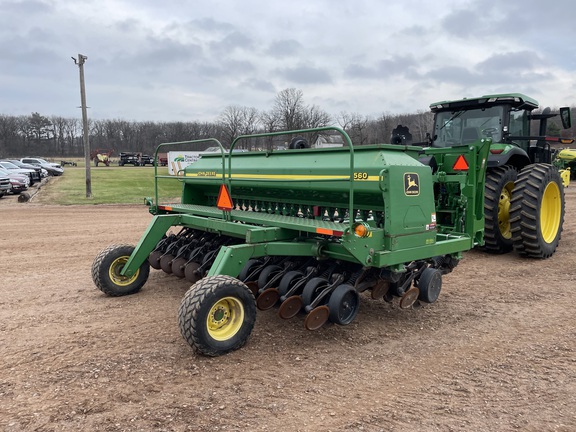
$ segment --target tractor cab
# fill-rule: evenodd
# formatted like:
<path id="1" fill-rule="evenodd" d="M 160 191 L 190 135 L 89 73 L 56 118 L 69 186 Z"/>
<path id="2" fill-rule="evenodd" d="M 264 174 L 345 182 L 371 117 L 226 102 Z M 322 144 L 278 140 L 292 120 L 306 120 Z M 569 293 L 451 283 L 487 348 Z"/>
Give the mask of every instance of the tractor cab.
<path id="1" fill-rule="evenodd" d="M 531 163 L 551 163 L 551 153 L 549 141 L 558 141 L 558 138 L 546 137 L 547 120 L 558 115 L 547 108 L 537 115 L 532 112 L 540 106 L 536 100 L 519 93 L 488 95 L 482 97 L 434 103 L 430 107 L 435 116 L 433 133 L 431 137 L 432 147 L 448 147 L 470 144 L 482 138 L 492 138 L 492 145 L 487 167 L 511 165 L 519 169 Z M 569 107 L 559 109 L 563 128 L 571 128 Z M 531 136 L 531 121 L 539 121 L 539 131 L 537 136 Z"/>

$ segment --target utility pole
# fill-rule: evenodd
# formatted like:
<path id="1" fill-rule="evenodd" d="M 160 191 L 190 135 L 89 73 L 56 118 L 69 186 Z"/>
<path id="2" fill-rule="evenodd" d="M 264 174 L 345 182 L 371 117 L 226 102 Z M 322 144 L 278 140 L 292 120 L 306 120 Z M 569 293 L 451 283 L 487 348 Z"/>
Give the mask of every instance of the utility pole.
<path id="1" fill-rule="evenodd" d="M 89 136 L 87 112 L 84 73 L 83 66 L 88 57 L 78 53 L 78 59 L 72 57 L 75 64 L 79 66 L 81 99 L 81 104 L 83 124 L 83 140 L 85 156 L 86 176 L 86 198 L 90 198 L 92 196 L 91 183 L 90 160 L 90 153 Z"/>

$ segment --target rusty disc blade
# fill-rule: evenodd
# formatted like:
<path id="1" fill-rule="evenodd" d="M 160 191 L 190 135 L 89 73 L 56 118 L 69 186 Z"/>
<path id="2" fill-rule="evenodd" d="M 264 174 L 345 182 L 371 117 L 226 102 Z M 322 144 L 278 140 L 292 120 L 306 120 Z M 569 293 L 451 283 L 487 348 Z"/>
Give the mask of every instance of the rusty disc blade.
<path id="1" fill-rule="evenodd" d="M 172 261 L 173 261 L 175 257 L 171 254 L 166 254 L 161 257 L 160 262 L 160 266 L 163 271 L 168 274 L 172 274 Z"/>
<path id="2" fill-rule="evenodd" d="M 418 298 L 419 294 L 419 289 L 415 287 L 412 287 L 406 291 L 402 297 L 399 304 L 400 308 L 405 309 L 406 309 L 413 305 Z"/>
<path id="3" fill-rule="evenodd" d="M 258 291 L 259 291 L 258 285 L 256 281 L 248 281 L 250 282 L 245 282 L 245 284 L 250 290 L 254 296 L 255 297 L 259 296 L 258 295 Z"/>
<path id="4" fill-rule="evenodd" d="M 179 278 L 184 278 L 185 276 L 185 267 L 187 260 L 184 258 L 177 258 L 172 261 L 172 274 L 173 274 Z"/>
<path id="5" fill-rule="evenodd" d="M 298 314 L 302 307 L 303 303 L 301 297 L 297 295 L 288 298 L 282 303 L 278 311 L 278 315 L 283 319 L 289 319 L 293 317 Z"/>
<path id="6" fill-rule="evenodd" d="M 161 269 L 160 264 L 160 259 L 162 255 L 162 252 L 157 251 L 153 251 L 148 257 L 148 261 L 153 268 L 158 270 Z"/>
<path id="7" fill-rule="evenodd" d="M 267 310 L 273 307 L 278 301 L 280 296 L 278 290 L 275 288 L 268 288 L 261 293 L 256 300 L 256 304 L 259 310 Z"/>
<path id="8" fill-rule="evenodd" d="M 197 270 L 200 266 L 200 264 L 195 262 L 189 262 L 185 267 L 185 277 L 189 282 L 194 283 L 201 279 L 201 275 L 198 274 Z"/>
<path id="9" fill-rule="evenodd" d="M 390 284 L 388 280 L 383 279 L 379 279 L 379 280 L 376 284 L 371 290 L 371 298 L 375 300 L 380 299 L 384 297 L 388 291 Z"/>
<path id="10" fill-rule="evenodd" d="M 307 329 L 312 331 L 320 328 L 328 321 L 330 313 L 328 306 L 324 305 L 315 308 L 309 312 L 305 319 L 304 324 Z"/>

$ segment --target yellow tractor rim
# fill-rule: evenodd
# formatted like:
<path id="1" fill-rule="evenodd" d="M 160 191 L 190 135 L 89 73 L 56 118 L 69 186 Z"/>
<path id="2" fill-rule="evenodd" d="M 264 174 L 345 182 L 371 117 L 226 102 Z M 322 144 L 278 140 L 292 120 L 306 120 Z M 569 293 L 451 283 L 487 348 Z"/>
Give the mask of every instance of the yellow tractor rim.
<path id="1" fill-rule="evenodd" d="M 543 240 L 547 243 L 552 243 L 555 239 L 559 230 L 561 215 L 561 207 L 562 207 L 560 190 L 558 186 L 555 182 L 550 182 L 546 187 L 542 199 L 540 215 L 540 224 Z"/>
<path id="2" fill-rule="evenodd" d="M 139 268 L 132 277 L 122 276 L 120 273 L 127 262 L 130 256 L 122 256 L 113 261 L 109 269 L 109 275 L 110 279 L 115 285 L 120 286 L 125 286 L 129 285 L 138 277 L 139 273 Z"/>
<path id="3" fill-rule="evenodd" d="M 514 182 L 507 182 L 502 189 L 498 205 L 498 221 L 500 232 L 503 238 L 507 239 L 511 238 L 510 211 L 510 205 L 512 197 L 512 191 L 514 187 Z"/>
<path id="4" fill-rule="evenodd" d="M 226 297 L 221 299 L 213 305 L 208 314 L 207 321 L 207 327 L 209 335 L 214 339 L 218 341 L 224 341 L 233 337 L 240 329 L 244 320 L 244 308 L 242 304 L 237 298 L 231 297 Z"/>

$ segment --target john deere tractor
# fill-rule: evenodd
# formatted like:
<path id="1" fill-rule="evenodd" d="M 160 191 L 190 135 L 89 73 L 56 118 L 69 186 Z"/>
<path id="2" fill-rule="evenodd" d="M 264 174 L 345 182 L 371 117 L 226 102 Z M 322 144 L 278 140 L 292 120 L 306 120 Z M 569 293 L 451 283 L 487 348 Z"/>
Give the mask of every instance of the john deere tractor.
<path id="1" fill-rule="evenodd" d="M 547 258 L 554 254 L 560 239 L 564 216 L 564 194 L 562 180 L 558 169 L 552 165 L 552 152 L 549 141 L 554 140 L 545 136 L 548 118 L 560 115 L 563 127 L 571 128 L 571 116 L 569 107 L 560 108 L 559 113 L 553 113 L 547 108 L 537 115 L 538 101 L 519 93 L 489 95 L 480 97 L 434 103 L 430 107 L 435 116 L 433 135 L 430 139 L 432 147 L 449 147 L 472 143 L 482 138 L 490 138 L 492 142 L 488 159 L 485 192 L 485 215 L 484 250 L 493 253 L 504 253 L 514 249 L 523 255 L 538 258 Z M 538 122 L 538 135 L 531 135 L 531 122 Z"/>

